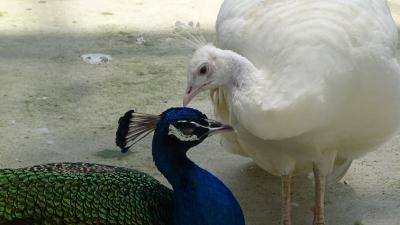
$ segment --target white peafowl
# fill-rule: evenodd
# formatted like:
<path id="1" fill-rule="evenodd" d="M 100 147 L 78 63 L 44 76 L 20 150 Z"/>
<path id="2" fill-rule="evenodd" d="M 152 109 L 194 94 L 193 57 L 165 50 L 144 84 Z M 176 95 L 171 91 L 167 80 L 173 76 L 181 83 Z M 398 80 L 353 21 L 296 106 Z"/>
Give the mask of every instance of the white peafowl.
<path id="1" fill-rule="evenodd" d="M 224 142 L 229 150 L 251 157 L 259 166 L 273 174 L 281 176 L 282 182 L 282 225 L 291 225 L 290 210 L 290 190 L 291 176 L 298 173 L 313 172 L 315 180 L 315 201 L 313 225 L 325 225 L 324 212 L 324 195 L 327 175 L 334 174 L 334 178 L 341 178 L 348 168 L 352 160 L 374 150 L 392 137 L 398 128 L 400 119 L 400 68 L 396 58 L 396 48 L 398 40 L 397 30 L 386 1 L 381 0 L 225 0 L 220 10 L 216 26 L 218 48 L 197 39 L 191 41 L 197 48 L 189 65 L 187 89 L 182 104 L 187 105 L 195 95 L 202 91 L 210 90 L 211 98 L 217 118 L 232 125 L 237 133 L 233 135 L 225 135 Z"/>

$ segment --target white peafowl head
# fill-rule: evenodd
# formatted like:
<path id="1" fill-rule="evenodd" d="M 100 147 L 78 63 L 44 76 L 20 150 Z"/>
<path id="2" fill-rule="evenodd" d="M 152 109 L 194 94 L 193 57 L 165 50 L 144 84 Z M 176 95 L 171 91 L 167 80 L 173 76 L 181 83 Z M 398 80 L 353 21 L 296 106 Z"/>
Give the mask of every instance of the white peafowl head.
<path id="1" fill-rule="evenodd" d="M 189 63 L 187 75 L 187 87 L 183 99 L 183 105 L 185 106 L 200 92 L 220 87 L 226 85 L 230 85 L 230 81 L 234 81 L 233 77 L 242 73 L 250 72 L 256 70 L 250 61 L 238 54 L 230 50 L 224 50 L 216 47 L 212 44 L 207 42 L 203 36 L 189 27 L 181 26 L 179 31 L 176 34 L 179 39 L 187 46 L 196 49 Z"/>
<path id="2" fill-rule="evenodd" d="M 187 105 L 194 96 L 203 91 L 208 90 L 222 86 L 228 83 L 231 77 L 232 67 L 231 63 L 229 62 L 229 58 L 224 57 L 232 51 L 222 50 L 217 48 L 210 44 L 208 44 L 198 48 L 195 52 L 190 62 L 188 67 L 187 78 L 187 86 L 184 97 L 183 101 L 183 105 Z"/>

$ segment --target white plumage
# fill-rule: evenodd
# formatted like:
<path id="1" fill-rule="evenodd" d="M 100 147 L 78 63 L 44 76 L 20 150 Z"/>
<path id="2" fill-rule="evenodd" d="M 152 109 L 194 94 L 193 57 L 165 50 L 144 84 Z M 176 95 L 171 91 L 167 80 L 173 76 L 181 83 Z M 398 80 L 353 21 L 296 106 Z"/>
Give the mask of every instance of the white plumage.
<path id="1" fill-rule="evenodd" d="M 400 120 L 400 68 L 395 56 L 398 39 L 397 30 L 385 0 L 225 0 L 220 10 L 216 24 L 218 49 L 211 45 L 203 46 L 196 50 L 189 67 L 188 86 L 184 103 L 188 103 L 192 97 L 201 91 L 211 89 L 211 96 L 216 116 L 235 127 L 236 134 L 225 135 L 225 143 L 229 150 L 252 157 L 259 166 L 276 175 L 289 176 L 296 172 L 310 172 L 313 165 L 315 175 L 322 180 L 322 189 L 325 177 L 333 171 L 335 159 L 337 165 L 344 165 L 352 160 L 373 150 L 386 141 L 397 131 Z M 322 204 L 322 212 L 315 212 L 314 224 L 324 224 Z M 347 167 L 339 169 L 337 176 L 343 175 Z M 290 224 L 290 218 L 282 219 L 282 224 Z M 207 73 L 201 74 L 201 67 L 207 67 Z"/>

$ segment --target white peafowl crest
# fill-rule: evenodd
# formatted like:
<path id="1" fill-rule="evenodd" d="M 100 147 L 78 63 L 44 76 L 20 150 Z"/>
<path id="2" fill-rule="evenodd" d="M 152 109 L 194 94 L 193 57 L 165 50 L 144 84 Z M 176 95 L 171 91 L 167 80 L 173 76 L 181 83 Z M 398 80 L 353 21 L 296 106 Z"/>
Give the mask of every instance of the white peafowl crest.
<path id="1" fill-rule="evenodd" d="M 208 43 L 205 38 L 201 33 L 200 27 L 200 23 L 198 21 L 195 26 L 194 26 L 192 21 L 187 24 L 183 23 L 184 22 L 177 21 L 175 24 L 173 32 L 174 37 L 182 44 L 192 49 L 197 49 L 208 44 Z"/>

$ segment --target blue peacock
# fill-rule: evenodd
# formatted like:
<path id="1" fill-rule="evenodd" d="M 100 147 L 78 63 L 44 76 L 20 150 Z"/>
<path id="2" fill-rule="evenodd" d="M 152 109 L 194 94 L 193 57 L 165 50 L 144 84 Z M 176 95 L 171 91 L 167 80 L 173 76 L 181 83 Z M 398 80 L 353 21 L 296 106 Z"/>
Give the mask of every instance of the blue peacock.
<path id="1" fill-rule="evenodd" d="M 98 164 L 80 163 L 61 163 L 47 164 L 17 169 L 0 169 L 0 225 L 34 224 L 39 225 L 99 224 L 166 225 L 244 225 L 244 219 L 242 210 L 230 190 L 217 178 L 191 161 L 186 154 L 189 149 L 199 144 L 211 135 L 219 132 L 232 130 L 231 127 L 209 119 L 200 111 L 189 108 L 171 108 L 159 115 L 151 115 L 128 111 L 119 121 L 116 142 L 124 153 L 135 143 L 153 131 L 152 153 L 155 164 L 159 170 L 167 179 L 173 188 L 169 189 L 147 174 L 131 169 Z"/>

